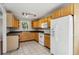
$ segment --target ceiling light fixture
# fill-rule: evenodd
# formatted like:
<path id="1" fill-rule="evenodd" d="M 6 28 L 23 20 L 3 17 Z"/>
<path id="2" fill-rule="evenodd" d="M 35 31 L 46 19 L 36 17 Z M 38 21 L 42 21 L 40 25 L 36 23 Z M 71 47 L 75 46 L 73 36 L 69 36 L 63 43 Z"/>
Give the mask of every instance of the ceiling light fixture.
<path id="1" fill-rule="evenodd" d="M 32 13 L 28 13 L 24 12 L 21 14 L 24 16 L 32 16 L 36 17 L 36 15 Z"/>

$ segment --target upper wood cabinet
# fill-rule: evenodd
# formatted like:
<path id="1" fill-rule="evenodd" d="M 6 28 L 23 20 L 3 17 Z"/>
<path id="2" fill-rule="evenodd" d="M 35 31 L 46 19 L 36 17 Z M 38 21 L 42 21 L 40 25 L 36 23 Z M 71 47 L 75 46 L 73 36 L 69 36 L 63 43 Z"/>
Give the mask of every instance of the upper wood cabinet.
<path id="1" fill-rule="evenodd" d="M 32 21 L 32 27 L 35 28 L 41 28 L 41 25 L 44 23 L 48 23 L 48 18 L 44 18 L 34 21 Z"/>
<path id="2" fill-rule="evenodd" d="M 13 22 L 14 27 L 19 28 L 19 21 L 15 16 L 14 19 L 14 24 Z"/>
<path id="3" fill-rule="evenodd" d="M 15 28 L 19 28 L 19 20 L 11 13 L 7 13 L 7 27 Z"/>
<path id="4" fill-rule="evenodd" d="M 39 27 L 39 23 L 36 19 L 36 21 L 32 21 L 32 27 L 34 28 L 38 28 Z"/>
<path id="5" fill-rule="evenodd" d="M 39 20 L 31 22 L 33 23 L 33 28 L 36 27 L 37 28 L 41 28 L 41 24 L 44 23 L 48 22 L 46 23 L 48 23 L 48 28 L 50 28 L 50 20 L 61 17 L 69 15 L 74 15 L 74 4 L 70 4 L 66 5 L 52 12 L 52 14 L 47 17 L 39 19 Z"/>
<path id="6" fill-rule="evenodd" d="M 62 16 L 73 15 L 74 13 L 74 4 L 69 4 L 56 10 L 51 14 L 52 18 L 52 19 L 62 17 Z"/>
<path id="7" fill-rule="evenodd" d="M 12 27 L 12 25 L 14 21 L 13 22 L 14 19 L 13 14 L 9 13 L 7 13 L 7 27 Z"/>

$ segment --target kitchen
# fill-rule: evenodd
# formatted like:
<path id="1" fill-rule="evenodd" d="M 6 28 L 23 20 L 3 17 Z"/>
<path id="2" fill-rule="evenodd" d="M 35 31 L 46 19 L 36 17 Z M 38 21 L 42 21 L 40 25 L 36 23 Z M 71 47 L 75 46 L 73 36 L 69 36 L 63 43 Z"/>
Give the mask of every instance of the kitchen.
<path id="1" fill-rule="evenodd" d="M 6 28 L 5 26 L 6 31 L 4 31 L 5 33 L 6 34 L 2 36 L 4 37 L 5 35 L 6 39 L 6 43 L 7 42 L 6 44 L 3 40 L 3 54 L 6 55 L 70 55 L 79 54 L 78 52 L 79 50 L 78 44 L 79 44 L 77 41 L 79 40 L 75 37 L 79 34 L 76 33 L 79 32 L 77 28 L 78 28 L 77 24 L 76 23 L 78 22 L 76 22 L 78 18 L 79 17 L 77 13 L 79 8 L 78 9 L 79 4 L 75 4 L 59 3 L 53 3 L 55 4 L 48 3 L 44 4 L 42 3 L 38 4 L 24 3 L 23 4 L 21 3 L 17 4 L 19 3 L 2 3 L 1 5 L 3 6 L 6 12 L 5 11 L 6 17 L 5 16 L 6 24 Z"/>

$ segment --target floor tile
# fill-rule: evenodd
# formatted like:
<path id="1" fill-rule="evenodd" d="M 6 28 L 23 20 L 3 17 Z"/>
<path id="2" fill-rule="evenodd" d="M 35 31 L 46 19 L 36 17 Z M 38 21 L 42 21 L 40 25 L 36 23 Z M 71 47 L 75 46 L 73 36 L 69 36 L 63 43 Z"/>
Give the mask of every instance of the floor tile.
<path id="1" fill-rule="evenodd" d="M 24 42 L 20 43 L 20 48 L 18 50 L 6 53 L 6 55 L 50 55 L 50 50 L 47 48 L 34 41 L 30 41 L 28 42 Z"/>

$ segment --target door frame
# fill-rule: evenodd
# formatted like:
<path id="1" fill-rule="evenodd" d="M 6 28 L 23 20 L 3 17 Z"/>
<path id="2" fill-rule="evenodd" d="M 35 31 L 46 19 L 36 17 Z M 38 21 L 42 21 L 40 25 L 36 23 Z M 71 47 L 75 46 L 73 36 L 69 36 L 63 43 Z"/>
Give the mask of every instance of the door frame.
<path id="1" fill-rule="evenodd" d="M 3 39 L 2 41 L 3 37 L 3 31 L 1 30 L 2 31 L 1 36 L 1 42 L 0 40 L 1 50 L 0 55 L 4 54 L 3 53 Z M 2 22 L 2 29 L 3 27 L 3 15 L 1 20 Z M 0 6 L 1 11 L 3 14 L 1 4 Z"/>

